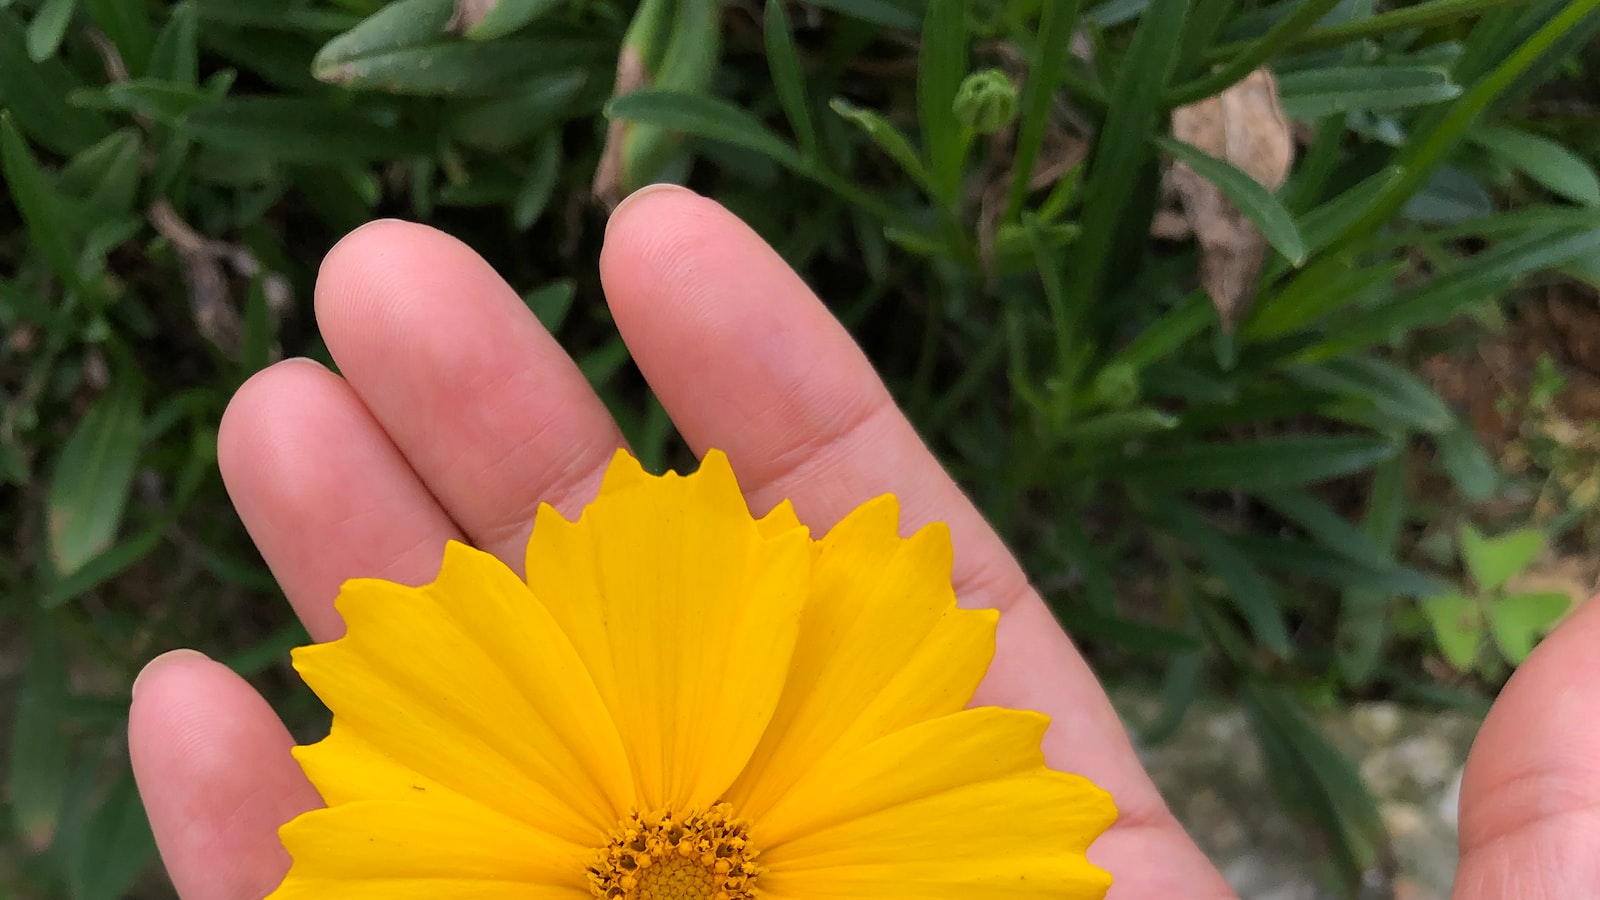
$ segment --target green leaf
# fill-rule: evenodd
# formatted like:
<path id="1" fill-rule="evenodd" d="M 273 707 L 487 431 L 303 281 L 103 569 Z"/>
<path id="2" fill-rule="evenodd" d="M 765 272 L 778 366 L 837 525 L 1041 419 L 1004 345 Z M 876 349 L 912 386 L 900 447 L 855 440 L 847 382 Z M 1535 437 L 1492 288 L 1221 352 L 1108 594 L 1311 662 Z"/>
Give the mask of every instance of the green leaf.
<path id="1" fill-rule="evenodd" d="M 1487 609 L 1491 636 L 1505 658 L 1514 665 L 1522 663 L 1531 652 L 1538 637 L 1547 632 L 1568 611 L 1572 601 L 1568 594 L 1557 592 L 1532 592 L 1518 594 L 1492 601 Z"/>
<path id="2" fill-rule="evenodd" d="M 1361 686 L 1372 678 L 1382 656 L 1389 628 L 1387 614 L 1392 593 L 1381 589 L 1363 586 L 1345 589 L 1341 601 L 1335 647 L 1340 671 L 1349 683 Z M 1407 478 L 1407 457 L 1400 455 L 1377 466 L 1370 491 L 1367 512 L 1361 529 L 1385 559 L 1391 559 L 1405 519 Z"/>
<path id="3" fill-rule="evenodd" d="M 1130 215 L 1130 202 L 1137 211 L 1150 171 L 1152 157 L 1150 139 L 1160 127 L 1161 101 L 1181 49 L 1190 0 L 1153 0 L 1144 14 L 1117 71 L 1108 99 L 1107 115 L 1091 157 L 1091 165 L 1084 183 L 1081 223 L 1085 232 L 1074 245 L 1068 269 L 1072 273 L 1068 293 L 1084 304 L 1100 297 L 1107 270 L 1122 242 L 1136 234 L 1140 247 L 1146 243 L 1149 221 L 1141 215 Z"/>
<path id="4" fill-rule="evenodd" d="M 1470 672 L 1474 667 L 1483 638 L 1484 624 L 1482 614 L 1477 601 L 1460 593 L 1450 593 L 1429 598 L 1421 602 L 1421 607 L 1433 631 L 1438 647 L 1446 659 L 1458 672 Z"/>
<path id="5" fill-rule="evenodd" d="M 577 70 L 529 77 L 507 93 L 478 100 L 465 100 L 454 105 L 446 124 L 448 136 L 473 147 L 496 153 L 507 152 L 541 134 L 554 130 L 572 110 L 591 83 L 589 73 Z"/>
<path id="6" fill-rule="evenodd" d="M 1193 291 L 1177 304 L 1139 331 L 1135 337 L 1106 364 L 1105 368 L 1121 364 L 1140 370 L 1170 357 L 1202 330 L 1217 322 L 1215 308 L 1204 291 Z"/>
<path id="7" fill-rule="evenodd" d="M 91 406 L 63 446 L 54 465 L 46 501 L 46 521 L 50 559 L 59 577 L 67 578 L 110 547 L 119 529 L 139 458 L 142 423 L 140 392 L 132 376 L 114 376 L 112 387 Z"/>
<path id="8" fill-rule="evenodd" d="M 1516 168 L 1553 192 L 1581 204 L 1600 207 L 1600 180 L 1593 169 L 1579 156 L 1561 144 L 1547 138 L 1507 128 L 1481 126 L 1467 133 L 1469 139 Z"/>
<path id="9" fill-rule="evenodd" d="M 62 279 L 71 285 L 78 282 L 76 239 L 71 227 L 73 211 L 33 155 L 8 112 L 0 111 L 0 172 L 13 201 L 21 215 L 33 246 Z"/>
<path id="10" fill-rule="evenodd" d="M 1316 351 L 1319 358 L 1337 355 L 1387 340 L 1391 335 L 1417 327 L 1442 324 L 1466 307 L 1510 286 L 1515 280 L 1531 272 L 1557 267 L 1577 258 L 1600 252 L 1600 228 L 1572 233 L 1537 232 L 1506 241 L 1471 256 L 1420 285 L 1404 289 L 1380 307 L 1364 309 Z"/>
<path id="11" fill-rule="evenodd" d="M 1486 537 L 1471 524 L 1463 525 L 1460 534 L 1460 551 L 1474 582 L 1482 592 L 1497 591 L 1539 557 L 1546 547 L 1546 536 L 1537 529 L 1520 529 L 1492 538 Z"/>
<path id="12" fill-rule="evenodd" d="M 617 97 L 608 104 L 606 112 L 609 117 L 673 129 L 707 139 L 718 141 L 759 153 L 791 169 L 803 172 L 805 164 L 796 149 L 773 133 L 751 114 L 718 98 L 669 90 L 645 89 Z"/>
<path id="13" fill-rule="evenodd" d="M 1452 427 L 1434 437 L 1440 464 L 1462 494 L 1471 501 L 1482 502 L 1491 498 L 1499 486 L 1500 472 L 1496 463 L 1471 429 L 1465 422 L 1456 420 Z"/>
<path id="14" fill-rule="evenodd" d="M 931 190 L 930 175 L 916 151 L 902 133 L 875 111 L 853 105 L 841 98 L 834 98 L 829 105 L 833 111 L 862 130 L 909 176 L 924 190 Z"/>
<path id="15" fill-rule="evenodd" d="M 121 776 L 104 798 L 86 824 L 82 838 L 77 844 L 75 864 L 69 873 L 68 882 L 71 900 L 117 900 L 123 896 L 154 857 L 156 848 L 133 776 L 129 773 Z"/>
<path id="16" fill-rule="evenodd" d="M 6 792 L 15 834 L 26 849 L 37 854 L 53 844 L 62 813 L 69 753 L 63 718 L 68 686 L 60 655 L 59 639 L 47 622 L 35 616 L 28 646 L 28 666 L 16 697 L 9 741 L 9 759 Z"/>
<path id="17" fill-rule="evenodd" d="M 330 104 L 309 98 L 279 96 L 230 98 L 192 111 L 181 127 L 196 140 L 221 149 L 256 156 L 264 156 L 285 163 L 300 163 L 319 166 L 404 158 L 426 154 L 432 149 L 425 135 L 413 129 L 388 128 L 352 110 L 342 110 Z"/>
<path id="18" fill-rule="evenodd" d="M 813 0 L 812 5 L 837 12 L 846 16 L 886 28 L 910 31 L 917 29 L 919 25 L 919 19 L 916 13 L 887 0 Z"/>
<path id="19" fill-rule="evenodd" d="M 962 80 L 968 72 L 967 0 L 929 0 L 923 27 L 917 65 L 917 108 L 921 142 L 927 158 L 932 191 L 945 205 L 954 204 L 959 192 L 963 166 L 971 136 L 957 121 L 954 105 Z"/>
<path id="20" fill-rule="evenodd" d="M 76 90 L 71 99 L 84 105 L 124 111 L 145 116 L 167 125 L 176 125 L 188 112 L 213 101 L 213 96 L 205 90 L 170 82 L 141 79 L 109 84 L 100 90 Z"/>
<path id="21" fill-rule="evenodd" d="M 1286 374 L 1299 384 L 1337 396 L 1357 398 L 1370 403 L 1381 414 L 1416 430 L 1436 435 L 1452 427 L 1455 417 L 1451 410 L 1427 384 L 1404 368 L 1372 356 L 1352 355 L 1317 364 L 1309 364 L 1291 367 Z"/>
<path id="22" fill-rule="evenodd" d="M 1106 476 L 1123 478 L 1170 489 L 1267 491 L 1305 485 L 1362 471 L 1396 454 L 1396 447 L 1386 440 L 1364 436 L 1316 436 L 1265 439 L 1232 443 L 1205 444 L 1169 450 L 1157 450 L 1111 462 L 1101 469 Z"/>
<path id="23" fill-rule="evenodd" d="M 540 142 L 531 161 L 527 175 L 517 192 L 512 206 L 513 222 L 517 228 L 525 230 L 532 227 L 545 211 L 558 183 L 564 156 L 559 133 L 553 132 Z"/>
<path id="24" fill-rule="evenodd" d="M 802 154 L 808 158 L 814 158 L 817 147 L 817 138 L 806 90 L 804 72 L 794 43 L 791 26 L 782 0 L 767 0 L 764 17 L 764 43 L 773 86 L 787 118 L 799 142 Z"/>
<path id="25" fill-rule="evenodd" d="M 82 5 L 90 19 L 110 40 L 130 72 L 135 75 L 148 75 L 155 34 L 150 18 L 150 5 L 126 0 L 82 0 Z"/>
<path id="26" fill-rule="evenodd" d="M 1390 843 L 1378 806 L 1355 765 L 1309 720 L 1287 688 L 1250 679 L 1242 686 L 1241 699 L 1261 746 L 1272 783 L 1282 802 L 1297 814 L 1307 816 L 1321 833 L 1320 843 L 1328 847 L 1345 884 L 1339 893 L 1354 896 L 1364 875 L 1380 864 L 1380 857 Z"/>
<path id="27" fill-rule="evenodd" d="M 1228 592 L 1228 598 L 1262 646 L 1281 657 L 1290 655 L 1289 633 L 1273 584 L 1232 542 L 1231 538 L 1190 508 L 1175 503 L 1168 511 L 1172 535 L 1190 546 L 1205 564 L 1209 572 L 1222 581 Z"/>
<path id="28" fill-rule="evenodd" d="M 91 210 L 100 218 L 128 213 L 132 210 L 139 184 L 143 147 L 139 132 L 131 128 L 123 128 L 70 159 L 57 178 L 57 188 L 82 207 Z"/>
<path id="29" fill-rule="evenodd" d="M 1294 265 L 1301 265 L 1306 257 L 1306 247 L 1291 214 L 1266 187 L 1228 161 L 1209 155 L 1186 143 L 1159 135 L 1153 137 L 1156 146 L 1212 183 L 1258 228 L 1271 246 Z"/>
<path id="30" fill-rule="evenodd" d="M 75 153 L 99 140 L 111 129 L 99 114 L 67 104 L 65 97 L 80 82 L 61 60 L 53 58 L 38 63 L 31 59 L 27 51 L 24 26 L 9 9 L 0 6 L 0 106 L 13 116 L 17 127 L 48 149 L 64 155 Z"/>
<path id="31" fill-rule="evenodd" d="M 554 35 L 483 42 L 461 40 L 445 32 L 455 10 L 454 0 L 397 0 L 323 46 L 312 61 L 312 72 L 318 80 L 355 89 L 414 95 L 470 96 L 497 93 L 534 75 L 603 66 L 609 52 L 614 60 L 615 47 L 593 36 Z"/>
<path id="32" fill-rule="evenodd" d="M 501 38 L 518 30 L 561 5 L 561 0 L 497 0 L 489 10 L 463 33 L 469 40 L 483 41 Z"/>
<path id="33" fill-rule="evenodd" d="M 170 17 L 156 39 L 150 58 L 148 77 L 181 85 L 199 86 L 198 45 L 198 17 L 193 2 L 181 2 L 171 7 Z"/>
<path id="34" fill-rule="evenodd" d="M 123 573 L 159 548 L 163 527 L 149 529 L 113 546 L 83 563 L 80 568 L 50 586 L 40 597 L 38 601 L 42 608 L 50 609 L 66 604 Z"/>
<path id="35" fill-rule="evenodd" d="M 1316 252 L 1328 246 L 1375 204 L 1380 197 L 1399 180 L 1402 174 L 1400 169 L 1391 166 L 1383 169 L 1335 195 L 1300 218 L 1299 225 L 1301 234 L 1308 252 Z"/>
<path id="36" fill-rule="evenodd" d="M 29 25 L 26 40 L 29 57 L 36 63 L 54 56 L 62 41 L 76 9 L 76 0 L 44 0 Z"/>
<path id="37" fill-rule="evenodd" d="M 1313 119 L 1346 113 L 1356 110 L 1389 111 L 1444 102 L 1460 95 L 1463 90 L 1443 72 L 1433 68 L 1378 66 L 1374 67 L 1336 67 L 1284 73 L 1278 77 L 1279 94 L 1285 115 L 1292 118 Z"/>
<path id="38" fill-rule="evenodd" d="M 576 294 L 576 284 L 571 278 L 564 278 L 552 282 L 523 295 L 523 300 L 539 320 L 546 330 L 553 334 L 558 333 L 570 310 Z"/>

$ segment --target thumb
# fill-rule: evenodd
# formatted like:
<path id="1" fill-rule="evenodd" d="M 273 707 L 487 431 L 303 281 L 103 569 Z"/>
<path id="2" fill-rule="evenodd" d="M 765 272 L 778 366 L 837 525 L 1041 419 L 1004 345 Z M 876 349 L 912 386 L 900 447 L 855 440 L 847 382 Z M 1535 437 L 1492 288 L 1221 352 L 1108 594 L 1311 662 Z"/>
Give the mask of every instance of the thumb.
<path id="1" fill-rule="evenodd" d="M 1489 713 L 1469 756 L 1462 788 L 1460 840 L 1461 860 L 1455 886 L 1455 900 L 1490 900 L 1494 898 L 1552 900 L 1591 896 L 1600 884 L 1600 602 L 1589 601 L 1572 614 L 1515 672 Z"/>

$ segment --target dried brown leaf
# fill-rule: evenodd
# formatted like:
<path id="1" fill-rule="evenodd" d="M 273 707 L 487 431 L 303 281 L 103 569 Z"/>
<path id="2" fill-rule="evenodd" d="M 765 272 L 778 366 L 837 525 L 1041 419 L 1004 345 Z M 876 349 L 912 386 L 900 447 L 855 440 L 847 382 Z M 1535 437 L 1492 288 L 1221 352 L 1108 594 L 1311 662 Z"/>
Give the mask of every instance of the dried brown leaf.
<path id="1" fill-rule="evenodd" d="M 1174 110 L 1171 117 L 1172 137 L 1231 163 L 1268 188 L 1275 189 L 1282 185 L 1292 164 L 1294 140 L 1279 101 L 1274 76 L 1263 67 L 1220 94 Z M 1179 162 L 1169 171 L 1167 186 L 1180 210 L 1185 229 L 1169 214 L 1158 216 L 1152 231 L 1157 237 L 1170 238 L 1193 232 L 1201 249 L 1200 278 L 1225 324 L 1231 328 L 1248 308 L 1252 290 L 1265 258 L 1267 242 L 1257 229 L 1213 183 Z"/>
<path id="2" fill-rule="evenodd" d="M 614 209 L 621 201 L 625 192 L 624 179 L 624 141 L 629 123 L 614 117 L 608 124 L 605 143 L 591 186 L 592 195 L 609 209 Z M 628 43 L 620 50 L 612 97 L 619 97 L 650 86 L 650 79 L 643 57 L 637 48 Z"/>

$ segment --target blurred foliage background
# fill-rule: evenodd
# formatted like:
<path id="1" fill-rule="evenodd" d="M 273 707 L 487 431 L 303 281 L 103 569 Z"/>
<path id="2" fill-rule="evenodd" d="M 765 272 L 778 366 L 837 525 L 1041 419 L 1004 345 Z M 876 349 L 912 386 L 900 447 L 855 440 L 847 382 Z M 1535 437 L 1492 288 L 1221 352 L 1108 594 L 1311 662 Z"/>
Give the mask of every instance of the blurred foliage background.
<path id="1" fill-rule="evenodd" d="M 1364 697 L 1481 710 L 1507 673 L 1595 577 L 1581 556 L 1596 523 L 1595 283 L 1600 282 L 1600 133 L 1592 52 L 1599 0 L 641 0 L 0 0 L 0 530 L 0 734 L 6 760 L 0 820 L 0 895 L 79 900 L 165 896 L 123 748 L 127 688 L 143 660 L 174 646 L 198 646 L 250 677 L 307 740 L 324 715 L 286 670 L 286 649 L 305 640 L 231 510 L 215 469 L 215 427 L 231 391 L 254 371 L 289 354 L 326 359 L 309 310 L 314 268 L 340 234 L 377 215 L 422 219 L 458 235 L 487 255 L 582 364 L 652 468 L 690 462 L 608 322 L 594 267 L 607 204 L 647 180 L 681 180 L 729 205 L 777 245 L 857 335 L 922 433 L 1020 554 L 1054 608 L 1112 685 L 1158 693 L 1164 713 L 1132 724 L 1142 741 L 1161 741 L 1202 693 L 1245 705 L 1282 798 L 1327 847 L 1330 877 L 1349 886 L 1385 865 L 1383 826 L 1353 767 L 1320 733 L 1307 712 Z"/>

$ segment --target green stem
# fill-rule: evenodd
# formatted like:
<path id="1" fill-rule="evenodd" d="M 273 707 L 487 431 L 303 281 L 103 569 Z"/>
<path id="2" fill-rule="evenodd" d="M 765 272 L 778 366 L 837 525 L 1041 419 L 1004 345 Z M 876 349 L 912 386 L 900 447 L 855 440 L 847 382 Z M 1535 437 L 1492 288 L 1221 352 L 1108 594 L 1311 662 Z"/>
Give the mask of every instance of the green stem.
<path id="1" fill-rule="evenodd" d="M 1288 44 L 1286 49 L 1306 51 L 1336 47 L 1361 38 L 1380 36 L 1397 30 L 1427 27 L 1450 22 L 1505 6 L 1528 3 L 1532 0 L 1434 0 L 1428 2 L 1359 20 L 1307 31 Z M 1206 57 L 1207 62 L 1221 62 L 1249 49 L 1250 42 L 1236 42 L 1208 50 Z"/>
<path id="2" fill-rule="evenodd" d="M 1488 106 L 1571 29 L 1600 6 L 1600 0 L 1575 0 L 1526 40 L 1503 62 L 1492 70 L 1453 104 L 1436 127 L 1416 136 L 1402 151 L 1396 162 L 1403 170 L 1403 174 L 1360 220 L 1346 230 L 1329 250 L 1330 254 L 1344 249 L 1362 236 L 1374 233 L 1397 213 Z"/>
<path id="3" fill-rule="evenodd" d="M 1169 93 L 1165 102 L 1168 107 L 1183 106 L 1222 92 L 1245 77 L 1299 37 L 1336 6 L 1342 0 L 1308 0 L 1279 22 L 1262 37 L 1243 47 L 1239 53 L 1216 70 Z"/>

